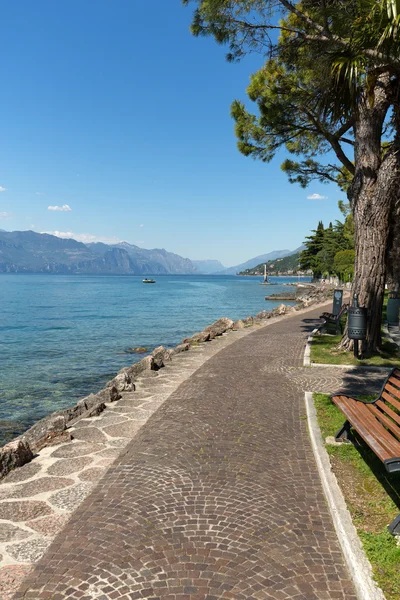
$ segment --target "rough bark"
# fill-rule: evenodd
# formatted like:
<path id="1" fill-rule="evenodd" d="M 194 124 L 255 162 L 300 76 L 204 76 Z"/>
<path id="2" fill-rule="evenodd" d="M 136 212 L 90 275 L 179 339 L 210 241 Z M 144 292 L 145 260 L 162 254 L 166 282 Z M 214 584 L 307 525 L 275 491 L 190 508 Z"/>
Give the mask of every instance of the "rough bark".
<path id="1" fill-rule="evenodd" d="M 358 293 L 360 306 L 366 306 L 368 311 L 367 337 L 362 346 L 362 353 L 369 353 L 380 349 L 381 343 L 381 317 L 386 277 L 387 255 L 389 236 L 389 220 L 396 196 L 399 182 L 399 161 L 397 145 L 395 141 L 383 158 L 381 148 L 383 126 L 390 105 L 389 94 L 390 81 L 388 75 L 383 74 L 379 80 L 376 88 L 374 106 L 370 107 L 366 99 L 361 99 L 357 112 L 354 129 L 355 137 L 355 159 L 356 171 L 349 193 L 349 198 L 354 218 L 356 255 L 353 291 Z M 346 330 L 340 347 L 349 349 L 353 343 L 348 339 Z"/>
<path id="2" fill-rule="evenodd" d="M 389 234 L 387 260 L 387 279 L 388 289 L 391 291 L 398 291 L 400 294 L 400 189 L 398 194 L 391 212 L 389 226 Z"/>

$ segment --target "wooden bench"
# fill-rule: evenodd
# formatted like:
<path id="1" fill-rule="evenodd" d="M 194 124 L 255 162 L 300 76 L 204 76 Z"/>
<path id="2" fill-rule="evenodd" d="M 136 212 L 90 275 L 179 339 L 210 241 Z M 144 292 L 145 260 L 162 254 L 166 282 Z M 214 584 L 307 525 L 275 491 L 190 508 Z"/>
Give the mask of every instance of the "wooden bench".
<path id="1" fill-rule="evenodd" d="M 325 312 L 320 315 L 320 319 L 321 318 L 325 320 L 323 327 L 324 331 L 328 325 L 334 325 L 337 335 L 341 332 L 340 326 L 340 322 L 341 318 L 348 310 L 350 304 L 343 304 L 338 314 L 333 316 L 333 313 Z"/>
<path id="2" fill-rule="evenodd" d="M 400 472 L 400 369 L 394 368 L 387 377 L 377 398 L 371 401 L 364 401 L 349 396 L 337 394 L 331 396 L 332 400 L 345 416 L 347 420 L 335 436 L 337 441 L 349 441 L 351 426 L 355 429 L 368 446 L 383 463 L 388 473 Z M 389 526 L 389 531 L 394 535 L 400 535 L 400 514 Z"/>

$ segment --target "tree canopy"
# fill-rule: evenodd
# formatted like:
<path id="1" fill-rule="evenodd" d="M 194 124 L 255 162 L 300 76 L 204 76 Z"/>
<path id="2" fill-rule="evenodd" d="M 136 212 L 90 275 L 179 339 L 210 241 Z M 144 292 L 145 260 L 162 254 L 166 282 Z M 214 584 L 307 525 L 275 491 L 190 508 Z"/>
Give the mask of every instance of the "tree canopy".
<path id="1" fill-rule="evenodd" d="M 282 145 L 292 155 L 282 165 L 290 180 L 304 186 L 314 179 L 321 181 L 334 181 L 348 193 L 354 223 L 355 251 L 354 287 L 369 311 L 366 350 L 376 349 L 381 342 L 380 323 L 386 274 L 392 268 L 392 278 L 400 277 L 393 265 L 394 250 L 400 243 L 399 209 L 400 153 L 400 0 L 305 0 L 295 4 L 287 0 L 192 0 L 196 5 L 192 27 L 194 35 L 213 35 L 217 42 L 229 45 L 228 60 L 238 60 L 249 52 L 259 52 L 265 56 L 265 65 L 252 76 L 248 92 L 249 98 L 257 104 L 257 114 L 250 113 L 242 102 L 235 101 L 230 109 L 235 120 L 239 150 L 244 154 L 268 162 Z"/>

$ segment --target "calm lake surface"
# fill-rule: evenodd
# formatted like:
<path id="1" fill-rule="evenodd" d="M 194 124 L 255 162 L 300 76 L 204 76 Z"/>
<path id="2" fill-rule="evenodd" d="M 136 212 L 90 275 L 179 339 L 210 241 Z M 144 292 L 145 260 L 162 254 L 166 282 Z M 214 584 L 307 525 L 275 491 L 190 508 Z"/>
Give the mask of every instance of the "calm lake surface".
<path id="1" fill-rule="evenodd" d="M 298 278 L 269 278 L 280 284 L 272 286 L 259 286 L 262 278 L 227 276 L 157 276 L 155 285 L 144 285 L 140 276 L 85 276 L 17 274 L 0 274 L 0 445 L 11 439 L 39 419 L 58 409 L 75 404 L 78 399 L 98 390 L 123 367 L 140 360 L 144 355 L 126 353 L 130 348 L 147 347 L 150 351 L 160 344 L 170 348 L 224 315 L 235 320 L 278 306 L 280 302 L 265 301 L 265 295 L 291 290 L 281 284 L 298 281 Z"/>

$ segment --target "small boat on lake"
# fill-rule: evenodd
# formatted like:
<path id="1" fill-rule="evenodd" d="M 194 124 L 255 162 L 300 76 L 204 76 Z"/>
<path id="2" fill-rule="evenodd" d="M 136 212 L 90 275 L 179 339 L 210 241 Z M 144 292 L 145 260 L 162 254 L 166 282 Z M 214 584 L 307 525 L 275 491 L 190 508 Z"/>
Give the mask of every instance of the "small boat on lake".
<path id="1" fill-rule="evenodd" d="M 146 278 L 141 281 L 144 283 L 155 283 L 157 282 L 153 279 L 150 279 Z"/>

